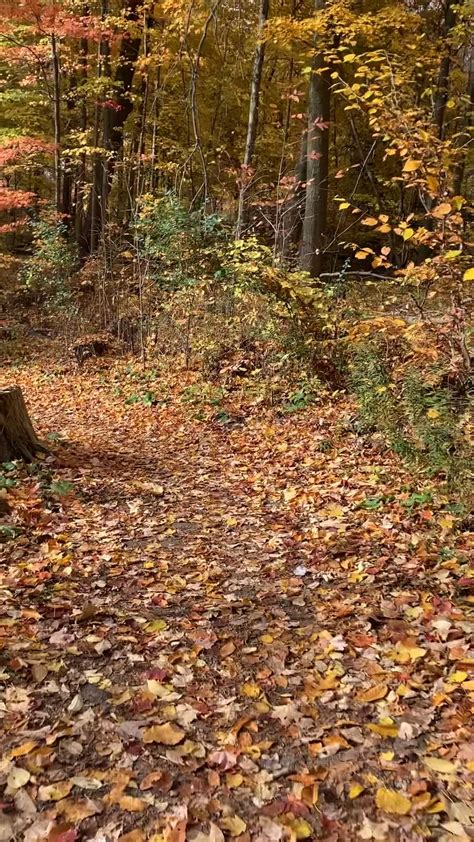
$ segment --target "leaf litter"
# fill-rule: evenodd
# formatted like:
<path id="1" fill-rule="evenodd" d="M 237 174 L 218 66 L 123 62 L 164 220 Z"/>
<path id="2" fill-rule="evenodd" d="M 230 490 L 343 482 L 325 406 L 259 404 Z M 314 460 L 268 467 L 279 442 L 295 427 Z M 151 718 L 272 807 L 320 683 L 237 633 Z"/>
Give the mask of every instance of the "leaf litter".
<path id="1" fill-rule="evenodd" d="M 54 455 L 30 469 L 13 466 L 5 523 L 14 538 L 0 544 L 2 588 L 0 710 L 2 735 L 0 840 L 105 840 L 169 842 L 239 840 L 446 840 L 473 839 L 474 807 L 474 681 L 472 536 L 440 487 L 414 478 L 377 439 L 358 436 L 347 422 L 353 409 L 341 399 L 288 418 L 250 408 L 244 423 L 229 428 L 189 417 L 179 398 L 179 382 L 169 377 L 170 400 L 154 408 L 127 405 L 112 389 L 117 372 L 96 366 L 80 373 L 50 370 L 39 363 L 14 370 L 42 435 L 61 433 Z"/>

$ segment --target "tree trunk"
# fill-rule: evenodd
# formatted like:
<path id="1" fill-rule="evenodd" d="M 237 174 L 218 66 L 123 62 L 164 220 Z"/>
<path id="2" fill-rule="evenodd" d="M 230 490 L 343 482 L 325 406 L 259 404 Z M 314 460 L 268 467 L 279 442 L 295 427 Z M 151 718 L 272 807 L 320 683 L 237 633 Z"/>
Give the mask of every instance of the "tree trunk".
<path id="1" fill-rule="evenodd" d="M 249 184 L 249 170 L 252 165 L 254 155 L 258 124 L 258 116 L 261 82 L 265 52 L 265 43 L 262 39 L 264 28 L 268 18 L 269 10 L 269 0 L 261 0 L 258 31 L 258 39 L 255 53 L 252 78 L 246 143 L 241 178 L 236 228 L 236 238 L 239 239 L 242 235 L 242 230 L 245 224 L 246 214 L 246 195 Z"/>
<path id="2" fill-rule="evenodd" d="M 472 134 L 471 129 L 474 112 L 474 45 L 470 48 L 468 63 L 468 86 L 466 106 L 464 112 L 461 116 L 461 126 L 457 133 L 455 140 L 456 146 L 459 150 L 459 159 L 455 167 L 453 182 L 453 189 L 454 195 L 458 195 L 462 194 L 466 160 L 470 145 Z M 470 190 L 466 190 L 467 195 Z"/>
<path id="3" fill-rule="evenodd" d="M 302 134 L 298 159 L 295 166 L 294 175 L 294 184 L 283 214 L 282 237 L 282 253 L 285 260 L 297 259 L 298 247 L 301 237 L 303 217 L 302 211 L 304 203 L 305 187 L 307 176 L 307 131 L 306 128 Z"/>
<path id="4" fill-rule="evenodd" d="M 97 249 L 107 216 L 108 201 L 116 165 L 120 158 L 123 150 L 123 127 L 133 108 L 131 93 L 136 63 L 140 52 L 141 37 L 132 37 L 126 31 L 122 38 L 112 88 L 112 93 L 108 101 L 96 107 L 94 134 L 98 140 L 99 130 L 99 114 L 102 122 L 102 145 L 106 151 L 106 156 L 97 153 L 94 166 L 90 203 L 86 226 L 90 234 L 89 252 L 94 253 Z M 107 38 L 101 40 L 99 71 L 97 75 L 110 77 L 110 44 Z M 138 22 L 138 0 L 133 0 L 126 9 L 125 18 L 127 22 L 134 23 Z M 102 0 L 102 20 L 106 19 L 109 12 L 109 0 Z"/>
<path id="5" fill-rule="evenodd" d="M 38 441 L 28 414 L 27 408 L 20 387 L 13 386 L 0 390 L 0 463 L 20 459 L 32 461 L 38 452 L 46 452 L 46 448 Z"/>
<path id="6" fill-rule="evenodd" d="M 437 85 L 433 111 L 433 115 L 438 131 L 438 136 L 443 140 L 445 135 L 445 120 L 446 104 L 448 99 L 451 64 L 451 48 L 450 44 L 446 44 L 446 51 L 441 60 L 439 69 Z M 447 0 L 441 34 L 443 39 L 447 39 L 451 30 L 454 26 L 456 22 L 456 16 L 451 0 Z"/>
<path id="7" fill-rule="evenodd" d="M 327 224 L 329 157 L 330 86 L 329 70 L 321 71 L 326 64 L 323 54 L 319 51 L 315 55 L 311 63 L 312 70 L 309 85 L 307 144 L 306 198 L 302 237 L 301 260 L 301 268 L 316 278 L 321 273 L 323 266 L 323 247 Z M 316 0 L 315 11 L 324 9 L 325 0 Z"/>
<path id="8" fill-rule="evenodd" d="M 61 200 L 62 196 L 61 187 L 61 153 L 60 146 L 61 142 L 60 89 L 60 70 L 56 36 L 52 33 L 51 38 L 51 53 L 53 73 L 53 110 L 54 142 L 55 146 L 54 155 L 55 198 L 56 211 L 61 214 Z"/>

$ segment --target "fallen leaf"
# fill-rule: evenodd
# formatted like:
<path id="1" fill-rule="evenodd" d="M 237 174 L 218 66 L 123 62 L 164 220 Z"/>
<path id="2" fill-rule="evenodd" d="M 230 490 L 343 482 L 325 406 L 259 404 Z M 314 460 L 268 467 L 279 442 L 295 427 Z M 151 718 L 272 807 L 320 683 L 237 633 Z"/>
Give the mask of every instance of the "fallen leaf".
<path id="1" fill-rule="evenodd" d="M 386 788 L 379 788 L 376 793 L 376 803 L 379 808 L 389 813 L 399 815 L 407 815 L 411 809 L 411 801 L 407 796 L 395 790 Z"/>
<path id="2" fill-rule="evenodd" d="M 456 768 L 455 764 L 448 760 L 434 756 L 425 756 L 423 759 L 424 764 L 431 770 L 443 774 L 451 775 L 456 772 Z"/>
<path id="3" fill-rule="evenodd" d="M 356 699 L 360 702 L 365 702 L 367 703 L 377 701 L 383 699 L 387 695 L 388 689 L 387 685 L 381 684 L 377 684 L 368 689 L 357 694 Z"/>
<path id="4" fill-rule="evenodd" d="M 149 807 L 148 802 L 136 797 L 124 795 L 118 801 L 120 808 L 128 812 L 143 812 L 148 805 Z"/>
<path id="5" fill-rule="evenodd" d="M 10 771 L 7 778 L 7 789 L 8 793 L 12 793 L 24 786 L 30 779 L 30 772 L 23 768 L 14 766 Z"/>
<path id="6" fill-rule="evenodd" d="M 185 732 L 173 723 L 171 722 L 166 722 L 161 725 L 152 726 L 144 731 L 143 736 L 143 741 L 146 743 L 161 743 L 165 745 L 174 746 L 181 742 L 185 736 Z"/>
<path id="7" fill-rule="evenodd" d="M 247 825 L 245 821 L 241 819 L 238 815 L 234 814 L 235 815 L 227 816 L 220 820 L 220 825 L 222 829 L 228 832 L 231 837 L 239 836 L 245 832 L 247 828 Z"/>
<path id="8" fill-rule="evenodd" d="M 24 756 L 30 753 L 34 749 L 38 746 L 38 743 L 34 741 L 28 741 L 10 750 L 8 754 L 9 759 L 13 759 Z"/>

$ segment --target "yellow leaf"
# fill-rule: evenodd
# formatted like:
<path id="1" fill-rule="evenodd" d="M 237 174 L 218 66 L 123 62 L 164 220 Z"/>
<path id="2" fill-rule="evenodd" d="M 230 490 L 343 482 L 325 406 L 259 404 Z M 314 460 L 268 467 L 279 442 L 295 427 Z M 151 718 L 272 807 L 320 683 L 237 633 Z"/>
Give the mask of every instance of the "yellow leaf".
<path id="1" fill-rule="evenodd" d="M 427 412 L 427 417 L 431 419 L 435 419 L 439 417 L 440 415 L 439 411 L 438 410 L 434 408 L 430 408 Z"/>
<path id="2" fill-rule="evenodd" d="M 386 723 L 382 722 L 377 724 L 368 724 L 368 729 L 382 737 L 387 737 L 396 738 L 398 734 L 398 726 L 394 723 Z"/>
<path id="3" fill-rule="evenodd" d="M 342 202 L 339 206 L 339 210 L 343 210 L 348 208 L 350 207 L 350 203 L 346 201 L 344 202 Z"/>
<path id="4" fill-rule="evenodd" d="M 298 493 L 298 490 L 294 487 L 290 487 L 285 489 L 283 493 L 283 497 L 285 502 L 290 502 L 295 499 Z"/>
<path id="5" fill-rule="evenodd" d="M 349 63 L 353 62 L 356 57 L 354 53 L 349 53 L 344 56 L 343 57 L 343 62 L 348 63 Z"/>
<path id="6" fill-rule="evenodd" d="M 261 642 L 267 645 L 271 644 L 274 640 L 273 636 L 269 634 L 265 634 L 260 637 Z"/>
<path id="7" fill-rule="evenodd" d="M 378 807 L 386 812 L 398 815 L 406 815 L 410 812 L 411 806 L 411 802 L 409 798 L 398 791 L 386 788 L 380 788 L 376 794 L 376 803 Z"/>
<path id="8" fill-rule="evenodd" d="M 432 801 L 428 807 L 427 810 L 428 813 L 433 814 L 442 812 L 446 812 L 446 803 L 436 798 L 433 798 Z"/>
<path id="9" fill-rule="evenodd" d="M 383 684 L 377 684 L 360 693 L 356 697 L 357 701 L 362 702 L 372 702 L 377 701 L 384 698 L 388 691 L 388 687 Z"/>
<path id="10" fill-rule="evenodd" d="M 243 695 L 249 698 L 255 699 L 259 697 L 261 693 L 261 688 L 257 684 L 253 683 L 246 683 L 241 686 L 240 690 Z"/>
<path id="11" fill-rule="evenodd" d="M 422 165 L 422 161 L 413 159 L 408 159 L 405 163 L 403 168 L 403 172 L 413 172 L 420 168 Z"/>
<path id="12" fill-rule="evenodd" d="M 468 677 L 468 673 L 461 671 L 456 671 L 451 674 L 448 678 L 449 683 L 455 683 L 460 684 L 464 682 Z"/>
<path id="13" fill-rule="evenodd" d="M 355 258 L 359 260 L 363 260 L 367 258 L 371 254 L 373 254 L 373 251 L 368 249 L 366 250 L 361 250 L 363 249 L 359 250 L 355 253 Z"/>
<path id="14" fill-rule="evenodd" d="M 474 280 L 474 267 L 471 267 L 464 272 L 463 279 L 465 281 L 470 281 Z"/>
<path id="15" fill-rule="evenodd" d="M 395 661 L 399 663 L 405 664 L 423 657 L 426 654 L 427 650 L 423 648 L 415 646 L 411 647 L 406 646 L 400 643 L 390 654 L 390 657 Z"/>
<path id="16" fill-rule="evenodd" d="M 383 223 L 385 224 L 380 225 L 377 229 L 380 233 L 388 233 L 391 231 L 391 227 L 389 224 Z"/>
<path id="17" fill-rule="evenodd" d="M 173 746 L 182 741 L 185 736 L 185 732 L 177 726 L 169 721 L 161 725 L 152 726 L 144 731 L 143 740 L 146 743 L 151 743 L 155 742 Z"/>
<path id="18" fill-rule="evenodd" d="M 237 815 L 224 817 L 220 822 L 221 828 L 227 831 L 231 837 L 235 837 L 239 836 L 245 832 L 247 828 L 247 823 Z"/>
<path id="19" fill-rule="evenodd" d="M 311 825 L 305 820 L 301 818 L 290 820 L 289 825 L 294 835 L 297 840 L 310 838 L 314 834 Z"/>
<path id="20" fill-rule="evenodd" d="M 325 515 L 327 515 L 331 518 L 340 518 L 344 516 L 345 512 L 344 508 L 340 504 L 332 503 L 327 506 L 324 511 Z"/>
<path id="21" fill-rule="evenodd" d="M 356 798 L 364 791 L 365 787 L 359 783 L 355 783 L 350 787 L 349 792 L 349 799 L 353 800 L 354 799 Z"/>
<path id="22" fill-rule="evenodd" d="M 390 762 L 394 759 L 394 755 L 395 756 L 393 751 L 392 751 L 381 752 L 380 757 L 381 761 L 386 762 Z"/>
<path id="23" fill-rule="evenodd" d="M 167 626 L 167 622 L 163 619 L 157 619 L 148 623 L 145 627 L 146 631 L 151 632 L 160 632 L 164 630 Z"/>
<path id="24" fill-rule="evenodd" d="M 360 223 L 366 226 L 374 226 L 378 224 L 378 220 L 376 218 L 370 217 L 365 217 Z"/>
<path id="25" fill-rule="evenodd" d="M 443 775 L 444 774 L 450 775 L 456 772 L 455 764 L 448 760 L 434 756 L 426 756 L 423 761 L 428 768 Z"/>
<path id="26" fill-rule="evenodd" d="M 451 515 L 447 514 L 439 518 L 438 519 L 438 524 L 441 526 L 443 530 L 448 530 L 452 529 L 455 522 L 455 518 Z"/>
<path id="27" fill-rule="evenodd" d="M 403 232 L 402 236 L 403 236 L 404 241 L 406 241 L 412 238 L 414 234 L 414 229 L 410 228 L 406 228 Z"/>
<path id="28" fill-rule="evenodd" d="M 13 759 L 19 757 L 29 754 L 33 749 L 37 747 L 38 743 L 33 741 L 28 741 L 15 748 L 11 749 L 8 755 L 9 759 Z"/>
<path id="29" fill-rule="evenodd" d="M 229 789 L 237 788 L 240 787 L 244 779 L 241 773 L 236 773 L 234 774 L 227 774 L 226 779 L 226 784 Z"/>

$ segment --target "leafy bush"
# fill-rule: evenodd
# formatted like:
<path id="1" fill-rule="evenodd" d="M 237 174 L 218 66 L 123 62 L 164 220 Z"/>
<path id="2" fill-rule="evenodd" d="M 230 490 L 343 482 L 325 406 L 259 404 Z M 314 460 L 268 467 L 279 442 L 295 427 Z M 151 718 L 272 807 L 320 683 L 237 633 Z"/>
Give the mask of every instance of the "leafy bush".
<path id="1" fill-rule="evenodd" d="M 150 195 L 144 195 L 134 224 L 135 244 L 139 257 L 146 263 L 147 273 L 162 290 L 175 290 L 185 286 L 191 286 L 217 270 L 216 252 L 218 243 L 226 237 L 220 218 L 216 215 L 205 215 L 200 211 L 190 212 L 182 205 L 174 194 L 170 193 L 158 198 Z"/>
<path id="2" fill-rule="evenodd" d="M 33 253 L 20 272 L 20 280 L 36 295 L 38 299 L 48 310 L 73 310 L 73 297 L 69 284 L 71 277 L 77 266 L 78 257 L 76 249 L 68 242 L 66 225 L 46 216 L 31 223 L 33 234 Z"/>
<path id="3" fill-rule="evenodd" d="M 387 348 L 373 342 L 359 346 L 353 355 L 351 367 L 351 383 L 357 398 L 362 429 L 368 431 L 375 429 L 382 432 L 393 449 L 405 458 L 425 468 L 430 472 L 444 475 L 450 484 L 464 484 L 466 491 L 474 478 L 470 475 L 468 421 L 469 411 L 472 407 L 472 396 L 467 393 L 460 395 L 456 389 L 445 383 L 444 373 L 440 365 L 421 369 L 396 365 L 387 352 Z"/>

